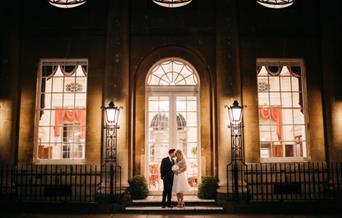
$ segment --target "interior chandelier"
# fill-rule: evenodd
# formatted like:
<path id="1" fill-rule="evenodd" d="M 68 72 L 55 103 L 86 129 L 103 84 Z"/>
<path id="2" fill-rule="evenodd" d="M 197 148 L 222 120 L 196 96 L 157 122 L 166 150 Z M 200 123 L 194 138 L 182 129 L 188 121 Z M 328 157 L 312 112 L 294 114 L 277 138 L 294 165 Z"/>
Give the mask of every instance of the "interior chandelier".
<path id="1" fill-rule="evenodd" d="M 49 3 L 54 6 L 60 8 L 72 8 L 80 6 L 84 4 L 88 0 L 48 0 Z"/>
<path id="2" fill-rule="evenodd" d="M 276 9 L 286 8 L 287 7 L 291 6 L 294 2 L 296 0 L 256 0 L 256 2 L 265 7 Z"/>
<path id="3" fill-rule="evenodd" d="M 161 6 L 171 8 L 175 8 L 184 6 L 190 3 L 193 0 L 151 0 L 155 3 Z"/>

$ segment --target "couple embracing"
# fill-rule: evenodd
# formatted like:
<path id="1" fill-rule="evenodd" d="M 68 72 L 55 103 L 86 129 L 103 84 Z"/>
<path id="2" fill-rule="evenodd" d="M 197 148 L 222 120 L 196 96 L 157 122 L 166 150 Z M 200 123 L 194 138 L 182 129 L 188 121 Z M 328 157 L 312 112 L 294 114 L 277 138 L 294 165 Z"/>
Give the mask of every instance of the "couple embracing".
<path id="1" fill-rule="evenodd" d="M 186 161 L 183 154 L 181 150 L 169 149 L 169 156 L 162 159 L 160 169 L 161 179 L 163 180 L 163 184 L 164 188 L 162 196 L 162 208 L 169 207 L 173 207 L 171 203 L 172 193 L 176 193 L 177 197 L 177 207 L 184 207 L 184 193 L 190 191 L 190 188 L 188 184 L 187 177 L 186 173 L 187 167 Z"/>

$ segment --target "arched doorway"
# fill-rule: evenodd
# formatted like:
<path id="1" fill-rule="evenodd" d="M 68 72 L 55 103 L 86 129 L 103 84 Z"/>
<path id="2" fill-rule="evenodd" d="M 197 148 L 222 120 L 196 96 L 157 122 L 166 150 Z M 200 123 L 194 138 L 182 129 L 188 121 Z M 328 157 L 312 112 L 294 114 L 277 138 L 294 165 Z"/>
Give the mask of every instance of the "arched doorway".
<path id="1" fill-rule="evenodd" d="M 148 179 L 149 187 L 150 191 L 160 191 L 163 189 L 159 171 L 161 159 L 168 155 L 168 150 L 171 148 L 181 149 L 187 157 L 188 167 L 187 172 L 189 185 L 195 190 L 197 189 L 198 181 L 200 170 L 200 153 L 201 149 L 200 142 L 199 95 L 200 86 L 199 79 L 196 69 L 188 62 L 183 59 L 174 57 L 169 57 L 161 60 L 154 64 L 150 69 L 147 75 L 145 83 L 145 91 L 146 95 L 145 102 L 145 141 L 145 174 Z"/>

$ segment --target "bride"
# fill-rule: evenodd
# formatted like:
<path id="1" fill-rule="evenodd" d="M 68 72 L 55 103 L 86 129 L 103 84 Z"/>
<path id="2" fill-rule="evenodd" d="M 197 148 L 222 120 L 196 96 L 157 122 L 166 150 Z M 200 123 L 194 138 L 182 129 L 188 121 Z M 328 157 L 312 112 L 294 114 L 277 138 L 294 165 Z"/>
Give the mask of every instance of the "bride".
<path id="1" fill-rule="evenodd" d="M 176 153 L 176 162 L 173 166 L 172 169 L 174 172 L 174 177 L 173 182 L 172 191 L 176 193 L 178 204 L 177 202 L 177 207 L 184 207 L 184 202 L 183 198 L 185 192 L 190 192 L 190 188 L 188 184 L 188 181 L 186 173 L 187 167 L 186 161 L 183 154 L 181 150 L 177 150 Z"/>

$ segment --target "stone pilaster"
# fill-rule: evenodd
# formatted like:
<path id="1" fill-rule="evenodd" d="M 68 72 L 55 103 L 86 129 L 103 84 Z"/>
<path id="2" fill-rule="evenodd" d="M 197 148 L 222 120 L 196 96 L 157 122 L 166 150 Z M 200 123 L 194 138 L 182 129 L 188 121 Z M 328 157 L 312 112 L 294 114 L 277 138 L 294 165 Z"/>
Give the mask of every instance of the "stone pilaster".
<path id="1" fill-rule="evenodd" d="M 236 0 L 225 0 L 221 1 L 216 1 L 217 6 L 216 21 L 216 72 L 217 76 L 216 85 L 216 90 L 218 98 L 217 101 L 217 114 L 218 120 L 217 124 L 218 132 L 217 130 L 218 140 L 218 176 L 220 183 L 221 191 L 225 192 L 226 180 L 226 166 L 230 161 L 231 152 L 230 131 L 227 127 L 229 123 L 227 112 L 224 107 L 224 105 L 231 105 L 234 99 L 238 100 L 241 104 L 241 86 L 239 64 L 239 47 L 238 32 L 237 15 L 236 13 L 237 9 Z"/>

